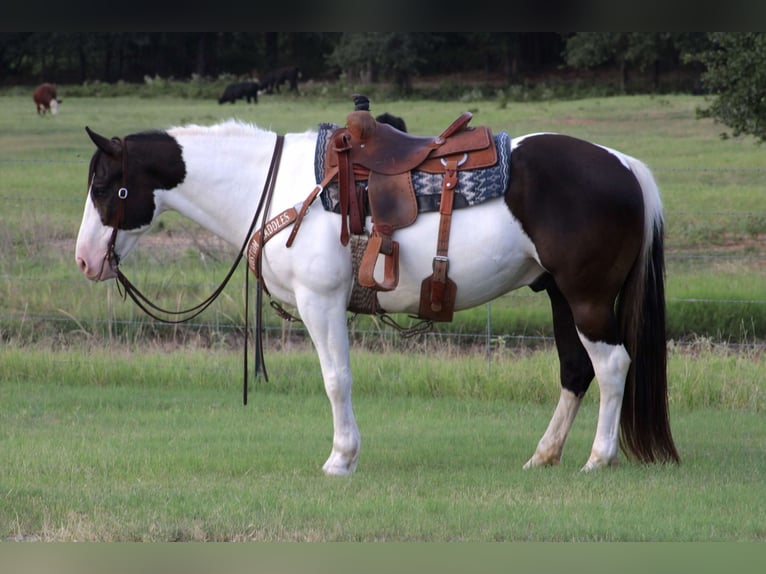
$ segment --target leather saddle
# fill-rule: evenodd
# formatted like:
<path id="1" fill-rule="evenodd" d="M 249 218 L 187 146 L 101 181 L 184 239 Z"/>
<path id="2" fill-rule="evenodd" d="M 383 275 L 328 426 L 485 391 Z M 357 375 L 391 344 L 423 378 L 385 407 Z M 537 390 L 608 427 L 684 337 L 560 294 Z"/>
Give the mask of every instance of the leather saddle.
<path id="1" fill-rule="evenodd" d="M 340 241 L 348 245 L 350 234 L 366 235 L 364 224 L 368 203 L 373 226 L 359 267 L 358 282 L 363 287 L 377 291 L 392 291 L 398 284 L 399 243 L 393 239 L 394 231 L 415 223 L 418 210 L 411 174 L 413 170 L 444 174 L 440 207 L 440 228 L 432 274 L 424 279 L 421 286 L 420 317 L 437 321 L 452 321 L 457 286 L 447 277 L 449 233 L 454 193 L 458 180 L 457 171 L 490 167 L 497 162 L 497 153 L 489 127 L 467 127 L 473 115 L 469 111 L 462 114 L 438 137 L 413 136 L 377 121 L 367 109 L 358 109 L 347 116 L 346 126 L 336 130 L 328 142 L 326 153 L 325 176 L 329 177 L 336 169 L 342 222 Z M 384 258 L 383 280 L 379 282 L 373 275 L 380 255 Z"/>

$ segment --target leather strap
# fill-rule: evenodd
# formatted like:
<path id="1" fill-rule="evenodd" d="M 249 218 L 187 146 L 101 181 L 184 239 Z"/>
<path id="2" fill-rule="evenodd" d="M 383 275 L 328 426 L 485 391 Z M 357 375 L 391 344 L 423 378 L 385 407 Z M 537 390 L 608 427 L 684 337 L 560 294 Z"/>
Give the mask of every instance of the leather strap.
<path id="1" fill-rule="evenodd" d="M 269 220 L 253 235 L 248 247 L 248 267 L 258 279 L 261 275 L 260 268 L 260 259 L 263 247 L 271 238 L 290 225 L 294 224 L 286 244 L 288 248 L 292 246 L 300 225 L 310 206 L 317 196 L 337 173 L 337 169 L 333 169 L 321 183 L 317 185 L 302 203 L 299 211 L 297 205 L 284 210 Z"/>
<path id="2" fill-rule="evenodd" d="M 191 320 L 207 309 L 221 293 L 230 280 L 244 255 L 252 233 L 261 215 L 266 215 L 274 189 L 285 137 L 277 134 L 274 150 L 263 190 L 251 224 L 239 253 L 226 276 L 216 290 L 205 300 L 193 307 L 183 310 L 176 311 L 162 308 L 151 301 L 136 287 L 128 280 L 119 267 L 119 259 L 114 248 L 119 226 L 124 216 L 125 202 L 128 196 L 127 179 L 127 137 L 122 143 L 123 185 L 118 192 L 119 201 L 111 223 L 113 230 L 105 259 L 110 264 L 114 264 L 118 284 L 124 289 L 123 297 L 130 296 L 134 303 L 148 315 L 162 323 L 177 324 Z M 257 294 L 256 339 L 256 374 L 262 370 L 266 380 L 268 380 L 264 362 L 261 332 L 261 302 L 263 282 L 259 280 Z M 247 322 L 249 314 L 246 297 L 245 321 L 243 403 L 247 405 L 247 335 L 248 329 Z M 173 316 L 186 315 L 181 318 L 173 320 L 158 316 L 154 311 Z M 246 273 L 246 293 L 247 289 L 247 271 Z"/>
<path id="3" fill-rule="evenodd" d="M 245 239 L 246 244 L 259 218 L 265 219 L 268 215 L 275 187 L 285 139 L 284 135 L 277 135 L 274 150 L 261 197 L 256 214 Z M 261 372 L 266 381 L 268 381 L 268 374 L 266 369 L 263 346 L 262 325 L 262 305 L 263 291 L 268 291 L 262 279 L 257 282 L 256 291 L 255 360 L 255 372 L 256 378 Z M 247 323 L 249 312 L 248 305 L 249 275 L 245 269 L 246 298 L 243 363 L 243 404 L 247 406 L 248 393 L 247 336 L 248 330 Z M 245 248 L 244 244 L 238 260 L 242 257 Z M 258 260 L 258 271 L 260 275 L 260 260 Z"/>
<path id="4" fill-rule="evenodd" d="M 472 118 L 471 112 L 464 112 L 447 127 L 441 135 L 436 138 L 435 143 L 441 145 L 446 140 L 457 132 L 465 128 Z"/>
<path id="5" fill-rule="evenodd" d="M 441 311 L 445 284 L 447 280 L 448 264 L 448 251 L 454 195 L 454 191 L 457 185 L 458 159 L 450 159 L 445 161 L 445 170 L 440 208 L 440 221 L 437 242 L 437 251 L 433 261 L 433 278 L 431 286 L 431 309 L 436 312 Z"/>
<path id="6" fill-rule="evenodd" d="M 355 185 L 354 173 L 351 165 L 350 154 L 351 145 L 350 141 L 350 137 L 347 133 L 339 132 L 336 136 L 334 142 L 334 148 L 338 156 L 338 169 L 339 195 L 341 222 L 341 229 L 340 240 L 342 245 L 347 245 L 349 241 L 348 216 L 349 212 L 349 202 L 352 191 Z"/>
<path id="7" fill-rule="evenodd" d="M 244 242 L 235 261 L 219 286 L 212 294 L 199 304 L 184 310 L 171 310 L 160 307 L 152 302 L 136 287 L 128 280 L 119 267 L 115 268 L 118 283 L 124 288 L 126 296 L 130 296 L 134 303 L 148 315 L 157 320 L 165 323 L 174 324 L 182 323 L 193 319 L 205 310 L 220 294 L 232 276 L 243 256 L 251 235 L 260 216 L 263 211 L 266 196 L 272 192 L 278 168 L 284 136 L 278 135 L 275 146 L 275 150 L 269 170 L 269 175 L 266 180 L 259 204 Z M 173 316 L 188 315 L 180 319 L 172 320 L 158 316 L 154 311 Z M 123 146 L 123 163 L 127 163 L 125 146 Z M 116 236 L 119 221 L 113 231 L 112 237 Z M 123 173 L 123 184 L 127 178 Z M 112 245 L 109 251 L 114 251 Z"/>
<path id="8" fill-rule="evenodd" d="M 291 231 L 290 235 L 286 244 L 287 248 L 291 247 L 301 223 L 311 204 L 319 193 L 328 185 L 338 172 L 338 168 L 337 167 L 330 170 L 322 181 L 314 189 L 304 201 L 301 209 L 297 216 L 297 220 L 295 225 Z"/>
<path id="9" fill-rule="evenodd" d="M 105 263 L 116 268 L 119 275 L 119 257 L 115 249 L 116 239 L 119 227 L 124 216 L 125 204 L 128 196 L 127 173 L 128 156 L 127 151 L 127 138 L 121 138 L 120 142 L 122 170 L 122 185 L 117 194 L 118 201 L 109 224 L 113 229 L 110 238 L 105 256 L 102 262 L 102 270 Z M 93 178 L 95 181 L 95 172 Z"/>

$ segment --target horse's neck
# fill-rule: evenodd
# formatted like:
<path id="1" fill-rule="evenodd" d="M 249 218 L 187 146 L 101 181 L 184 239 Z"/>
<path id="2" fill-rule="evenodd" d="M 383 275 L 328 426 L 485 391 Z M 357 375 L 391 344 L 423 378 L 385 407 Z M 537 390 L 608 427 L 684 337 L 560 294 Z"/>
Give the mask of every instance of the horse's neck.
<path id="1" fill-rule="evenodd" d="M 233 245 L 240 246 L 250 226 L 262 192 L 273 153 L 276 134 L 257 129 L 241 126 L 233 131 L 223 131 L 219 128 L 179 128 L 169 131 L 182 146 L 186 172 L 185 180 L 181 185 L 163 195 L 163 209 L 177 211 Z"/>

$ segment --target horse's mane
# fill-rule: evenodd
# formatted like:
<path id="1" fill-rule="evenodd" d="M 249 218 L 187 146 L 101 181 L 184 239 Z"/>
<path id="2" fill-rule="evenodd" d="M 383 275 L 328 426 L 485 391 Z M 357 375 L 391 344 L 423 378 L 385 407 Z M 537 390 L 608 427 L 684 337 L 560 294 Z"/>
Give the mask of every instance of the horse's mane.
<path id="1" fill-rule="evenodd" d="M 274 131 L 262 128 L 255 124 L 232 118 L 212 125 L 208 125 L 188 124 L 169 128 L 166 133 L 173 135 L 188 135 L 221 136 L 225 137 L 234 136 L 245 136 L 249 137 L 270 134 L 274 135 Z M 317 129 L 306 129 L 305 132 L 295 132 L 307 135 L 310 137 L 316 137 L 317 133 Z"/>
<path id="2" fill-rule="evenodd" d="M 212 125 L 206 126 L 195 124 L 189 124 L 181 126 L 175 126 L 168 129 L 168 132 L 181 133 L 185 135 L 210 135 L 233 136 L 251 136 L 258 133 L 272 133 L 257 126 L 257 125 L 232 118 Z"/>

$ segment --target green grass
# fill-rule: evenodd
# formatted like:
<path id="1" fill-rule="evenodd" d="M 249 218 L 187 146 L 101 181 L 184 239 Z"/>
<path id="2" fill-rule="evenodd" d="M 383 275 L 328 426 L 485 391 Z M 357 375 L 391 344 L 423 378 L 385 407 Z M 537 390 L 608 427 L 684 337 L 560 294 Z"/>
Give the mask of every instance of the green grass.
<path id="1" fill-rule="evenodd" d="M 763 419 L 765 404 L 762 356 L 707 351 L 699 355 L 671 352 L 671 412 L 675 438 L 683 460 L 680 466 L 644 466 L 629 462 L 596 474 L 584 475 L 578 470 L 587 458 L 595 429 L 597 390 L 587 396 L 559 467 L 527 471 L 521 469 L 547 424 L 557 394 L 553 351 L 501 356 L 488 365 L 475 357 L 442 355 L 418 361 L 366 352 L 355 354 L 355 409 L 363 437 L 362 457 L 356 475 L 342 479 L 323 477 L 320 469 L 331 443 L 330 408 L 322 390 L 315 357 L 306 351 L 269 356 L 272 382 L 252 385 L 248 407 L 241 406 L 239 356 L 231 353 L 145 352 L 138 357 L 121 349 L 59 352 L 7 348 L 0 370 L 3 416 L 0 420 L 0 536 L 4 539 L 119 541 L 228 540 L 365 541 L 397 540 L 550 541 L 766 540 L 762 516 L 766 508 Z"/>
<path id="2" fill-rule="evenodd" d="M 238 273 L 219 300 L 191 326 L 164 326 L 149 320 L 111 284 L 88 284 L 73 264 L 74 243 L 85 199 L 87 163 L 93 150 L 84 125 L 110 136 L 187 123 L 209 124 L 233 116 L 281 132 L 312 129 L 321 121 L 344 122 L 351 98 L 326 95 L 263 97 L 258 105 L 219 106 L 214 99 L 168 96 L 148 98 L 153 87 L 127 97 L 98 97 L 64 93 L 59 116 L 38 118 L 28 94 L 0 95 L 0 352 L 0 530 L 1 539 L 82 540 L 562 540 L 764 540 L 764 377 L 766 216 L 762 194 L 762 149 L 748 139 L 720 141 L 718 126 L 694 118 L 700 99 L 688 96 L 639 96 L 527 102 L 466 97 L 450 102 L 373 99 L 373 111 L 403 115 L 412 133 L 434 135 L 467 109 L 479 123 L 514 134 L 556 130 L 614 147 L 645 160 L 655 171 L 666 207 L 670 407 L 674 432 L 683 463 L 677 467 L 645 467 L 630 463 L 593 475 L 580 474 L 594 435 L 598 390 L 588 393 L 559 468 L 521 471 L 549 420 L 558 396 L 558 362 L 549 342 L 537 342 L 533 349 L 517 347 L 513 337 L 551 335 L 547 297 L 520 289 L 491 303 L 491 361 L 484 355 L 487 307 L 465 311 L 431 335 L 407 341 L 372 317 L 358 317 L 352 324 L 355 410 L 364 441 L 359 470 L 349 479 L 327 479 L 319 470 L 330 450 L 331 418 L 315 355 L 304 342 L 300 325 L 285 325 L 267 309 L 270 383 L 251 386 L 249 407 L 241 406 L 244 272 Z M 122 265 L 129 277 L 163 305 L 186 307 L 209 295 L 228 269 L 234 251 L 171 213 L 152 234 L 153 247 L 136 250 Z"/>
<path id="3" fill-rule="evenodd" d="M 85 197 L 87 162 L 94 148 L 83 130 L 86 124 L 109 136 L 188 123 L 210 124 L 233 116 L 280 132 L 313 129 L 321 120 L 342 123 L 350 107 L 350 98 L 312 93 L 307 96 L 263 96 L 258 104 L 218 105 L 215 100 L 168 96 L 146 97 L 160 88 L 144 86 L 142 96 L 104 97 L 65 95 L 59 116 L 37 117 L 30 98 L 14 93 L 0 97 L 5 113 L 0 119 L 0 286 L 5 304 L 0 322 L 0 337 L 34 341 L 73 333 L 130 340 L 168 336 L 221 338 L 219 327 L 238 332 L 243 322 L 243 273 L 237 274 L 222 298 L 200 320 L 211 327 L 168 330 L 146 321 L 131 303 L 122 303 L 113 286 L 86 284 L 73 263 L 73 248 Z M 373 99 L 373 112 L 386 111 L 404 116 L 412 133 L 436 134 L 463 111 L 471 110 L 474 122 L 516 135 L 538 131 L 560 131 L 615 147 L 645 160 L 656 172 L 666 209 L 668 333 L 674 340 L 698 336 L 734 341 L 766 338 L 766 307 L 762 299 L 766 278 L 765 257 L 766 214 L 762 195 L 762 149 L 750 139 L 718 139 L 719 128 L 708 120 L 696 120 L 695 109 L 704 102 L 692 96 L 631 96 L 561 101 L 514 102 L 503 99 L 467 99 L 451 102 Z M 130 278 L 164 305 L 176 308 L 192 305 L 208 295 L 225 274 L 234 251 L 174 214 L 166 214 L 153 234 L 158 244 L 133 253 L 122 265 Z M 546 297 L 523 289 L 492 302 L 493 335 L 551 335 L 550 314 Z M 440 332 L 483 333 L 486 329 L 486 309 L 482 307 L 457 314 L 454 323 L 439 326 Z M 186 238 L 186 249 L 171 248 L 171 238 Z M 281 320 L 267 311 L 268 324 L 277 329 Z M 362 317 L 359 330 L 378 328 Z"/>

